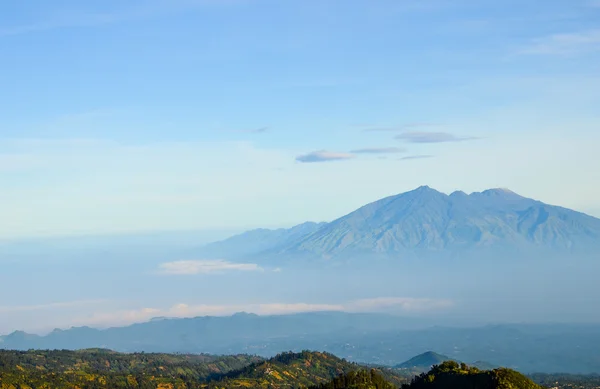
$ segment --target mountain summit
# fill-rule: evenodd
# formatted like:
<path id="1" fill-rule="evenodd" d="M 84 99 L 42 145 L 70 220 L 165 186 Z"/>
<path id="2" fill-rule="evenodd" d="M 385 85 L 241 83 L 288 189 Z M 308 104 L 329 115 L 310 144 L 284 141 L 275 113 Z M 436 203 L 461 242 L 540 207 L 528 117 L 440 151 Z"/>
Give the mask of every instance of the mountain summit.
<path id="1" fill-rule="evenodd" d="M 421 186 L 415 190 L 382 199 L 366 205 L 351 213 L 329 223 L 312 223 L 286 230 L 257 230 L 208 246 L 210 255 L 222 253 L 225 257 L 234 250 L 238 256 L 243 256 L 241 240 L 259 238 L 261 251 L 249 249 L 245 254 L 310 256 L 323 258 L 354 257 L 373 254 L 391 256 L 417 251 L 457 251 L 475 249 L 514 249 L 518 250 L 537 249 L 566 250 L 596 248 L 600 247 L 600 220 L 584 214 L 564 208 L 550 205 L 521 196 L 507 189 L 491 189 L 470 194 L 455 192 L 448 195 L 426 186 Z M 236 243 L 237 250 L 231 249 L 229 243 Z"/>

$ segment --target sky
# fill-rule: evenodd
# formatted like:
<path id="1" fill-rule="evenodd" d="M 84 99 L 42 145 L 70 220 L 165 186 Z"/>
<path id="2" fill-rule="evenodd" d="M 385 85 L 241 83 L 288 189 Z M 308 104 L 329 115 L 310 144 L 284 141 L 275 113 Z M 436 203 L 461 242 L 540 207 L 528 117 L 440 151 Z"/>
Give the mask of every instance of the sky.
<path id="1" fill-rule="evenodd" d="M 30 1 L 2 0 L 0 12 L 0 241 L 52 236 L 109 235 L 162 231 L 240 231 L 247 228 L 289 226 L 309 220 L 330 221 L 376 199 L 427 185 L 444 192 L 508 188 L 525 196 L 600 216 L 600 2 L 592 0 L 272 0 L 89 0 Z M 39 302 L 39 290 L 24 292 L 20 301 L 0 301 L 0 311 L 18 318 L 0 330 L 30 325 L 33 311 L 87 307 L 92 311 L 112 298 L 93 293 L 76 301 L 59 285 L 52 298 Z M 117 313 L 147 316 L 206 305 L 173 297 L 170 301 L 120 303 Z M 325 307 L 356 307 L 366 298 L 379 303 L 391 298 L 429 300 L 430 296 L 388 296 L 384 292 L 323 303 Z M 28 275 L 25 265 L 12 264 L 14 273 L 4 279 L 5 287 L 18 287 L 18 275 Z M 260 312 L 284 310 L 278 301 L 247 301 Z M 102 323 L 127 315 L 91 313 L 88 319 L 70 323 Z M 153 261 L 145 271 L 156 271 L 161 263 L 177 263 L 180 257 Z M 230 311 L 240 307 L 232 300 L 219 310 Z M 296 304 L 309 304 L 305 298 L 296 296 Z M 276 277 L 275 268 L 261 273 Z M 88 264 L 81 271 L 99 270 Z M 256 273 L 246 266 L 240 273 Z"/>
<path id="2" fill-rule="evenodd" d="M 22 1 L 2 1 L 0 16 L 0 176 L 1 237 L 5 239 L 52 235 L 105 234 L 136 231 L 234 229 L 291 225 L 308 220 L 332 220 L 368 202 L 426 184 L 442 191 L 477 191 L 492 187 L 507 187 L 523 195 L 600 216 L 600 138 L 598 109 L 600 102 L 600 3 L 586 0 L 538 1 L 353 0 L 285 1 L 274 0 Z"/>

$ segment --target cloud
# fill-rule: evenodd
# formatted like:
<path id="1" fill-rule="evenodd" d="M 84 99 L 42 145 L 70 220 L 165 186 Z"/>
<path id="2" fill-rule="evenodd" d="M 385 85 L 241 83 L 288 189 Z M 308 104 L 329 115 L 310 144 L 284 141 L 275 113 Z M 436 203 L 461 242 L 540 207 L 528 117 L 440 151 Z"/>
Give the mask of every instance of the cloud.
<path id="1" fill-rule="evenodd" d="M 105 13 L 93 12 L 83 10 L 63 9 L 56 13 L 57 16 L 51 19 L 13 26 L 0 29 L 0 37 L 12 36 L 46 31 L 63 28 L 84 27 L 95 27 L 143 19 L 151 18 L 169 13 L 183 12 L 196 7 L 209 6 L 225 6 L 243 2 L 246 0 L 173 0 L 165 1 L 147 2 L 140 6 L 115 9 Z"/>
<path id="2" fill-rule="evenodd" d="M 263 269 L 256 264 L 248 263 L 235 263 L 224 260 L 184 260 L 180 261 L 177 261 L 165 263 L 159 265 L 160 273 L 168 275 L 192 275 L 201 274 L 220 273 L 230 271 L 262 271 Z"/>
<path id="3" fill-rule="evenodd" d="M 457 142 L 478 139 L 473 137 L 460 137 L 449 133 L 443 132 L 433 132 L 415 131 L 410 132 L 405 132 L 396 136 L 395 139 L 410 143 L 436 143 Z"/>
<path id="4" fill-rule="evenodd" d="M 413 155 L 409 156 L 398 158 L 398 160 L 404 161 L 409 160 L 424 159 L 433 158 L 433 156 L 431 155 Z"/>
<path id="5" fill-rule="evenodd" d="M 77 307 L 93 305 L 100 304 L 107 302 L 107 300 L 82 300 L 66 302 L 59 302 L 43 304 L 33 305 L 9 306 L 0 306 L 0 314 L 22 312 L 30 312 L 44 310 L 50 310 L 65 309 Z"/>
<path id="6" fill-rule="evenodd" d="M 347 153 L 331 152 L 323 150 L 312 152 L 302 155 L 296 157 L 296 161 L 304 163 L 313 163 L 333 161 L 353 159 L 355 157 L 353 154 Z"/>
<path id="7" fill-rule="evenodd" d="M 380 310 L 388 308 L 392 308 L 406 312 L 422 312 L 449 308 L 453 306 L 454 302 L 450 300 L 440 299 L 416 298 L 392 297 L 379 297 L 381 298 L 362 299 L 354 302 L 348 305 L 347 309 L 351 311 L 354 310 L 361 312 L 373 310 Z"/>
<path id="8" fill-rule="evenodd" d="M 568 33 L 553 34 L 533 40 L 529 46 L 521 50 L 519 54 L 532 55 L 573 55 L 586 53 L 600 51 L 600 29 L 593 29 L 591 30 Z"/>
<path id="9" fill-rule="evenodd" d="M 149 320 L 155 317 L 184 318 L 203 316 L 227 316 L 239 312 L 246 312 L 261 315 L 279 315 L 310 312 L 384 312 L 425 313 L 453 308 L 454 304 L 453 300 L 441 299 L 400 297 L 379 297 L 377 298 L 361 299 L 343 303 L 269 303 L 247 304 L 227 304 L 219 305 L 178 303 L 166 309 L 146 308 L 127 310 L 120 310 L 112 312 L 95 313 L 89 316 L 76 319 L 74 325 L 85 325 L 105 327 L 117 325 L 125 325 Z"/>
<path id="10" fill-rule="evenodd" d="M 406 151 L 406 150 L 402 148 L 392 147 L 389 147 L 385 148 L 366 148 L 358 149 L 350 151 L 350 153 L 355 154 L 382 154 L 401 153 Z"/>
<path id="11" fill-rule="evenodd" d="M 413 128 L 432 127 L 436 126 L 440 126 L 440 124 L 423 122 L 424 123 L 410 123 L 396 127 L 370 127 L 363 129 L 363 132 L 397 132 L 402 131 Z"/>

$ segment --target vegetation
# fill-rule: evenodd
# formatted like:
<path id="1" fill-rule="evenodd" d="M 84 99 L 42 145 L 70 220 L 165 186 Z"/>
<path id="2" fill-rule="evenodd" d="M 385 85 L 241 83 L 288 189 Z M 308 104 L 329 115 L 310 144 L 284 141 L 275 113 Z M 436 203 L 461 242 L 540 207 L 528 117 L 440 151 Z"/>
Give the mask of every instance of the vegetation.
<path id="1" fill-rule="evenodd" d="M 300 353 L 284 353 L 268 360 L 246 355 L 225 356 L 152 354 L 141 353 L 133 354 L 122 354 L 107 350 L 94 349 L 79 351 L 0 351 L 0 389 L 64 389 L 68 388 L 93 389 L 147 388 L 174 389 L 190 389 L 203 388 L 207 389 L 252 388 L 304 388 L 326 383 L 339 376 L 361 369 L 359 365 L 340 359 L 331 354 L 304 351 Z M 401 378 L 390 371 L 379 371 L 394 382 L 401 382 Z"/>
<path id="2" fill-rule="evenodd" d="M 600 389 L 600 375 L 583 375 L 561 374 L 534 374 L 530 376 L 535 382 L 548 388 L 571 389 Z"/>
<path id="3" fill-rule="evenodd" d="M 314 386 L 310 389 L 395 389 L 398 387 L 387 381 L 377 370 L 373 369 L 369 371 L 361 370 L 338 376 L 328 383 Z"/>
<path id="4" fill-rule="evenodd" d="M 540 389 L 541 387 L 525 376 L 513 370 L 507 369 L 498 369 L 486 371 L 482 371 L 475 367 L 470 367 L 463 363 L 462 364 L 452 361 L 446 361 L 439 365 L 433 367 L 428 373 L 424 373 L 414 378 L 410 384 L 403 385 L 401 389 L 448 389 L 452 388 L 471 389 Z"/>
<path id="5" fill-rule="evenodd" d="M 243 355 L 223 356 L 143 353 L 124 354 L 102 349 L 92 349 L 79 351 L 0 351 L 0 389 L 210 389 L 265 388 L 356 389 L 444 389 L 540 389 L 539 383 L 549 388 L 568 389 L 600 389 L 600 376 L 590 376 L 534 374 L 530 379 L 519 373 L 508 369 L 483 370 L 453 361 L 447 361 L 433 367 L 429 372 L 418 375 L 409 383 L 403 369 L 369 368 L 341 359 L 331 354 L 315 352 L 284 353 L 268 360 L 253 356 Z"/>
<path id="6" fill-rule="evenodd" d="M 136 354 L 123 354 L 106 350 L 94 349 L 78 351 L 0 351 L 0 389 L 32 388 L 50 388 L 54 389 L 71 388 L 197 388 L 206 386 L 201 383 L 234 370 L 239 369 L 262 359 L 246 355 L 226 356 L 151 354 L 140 353 Z"/>

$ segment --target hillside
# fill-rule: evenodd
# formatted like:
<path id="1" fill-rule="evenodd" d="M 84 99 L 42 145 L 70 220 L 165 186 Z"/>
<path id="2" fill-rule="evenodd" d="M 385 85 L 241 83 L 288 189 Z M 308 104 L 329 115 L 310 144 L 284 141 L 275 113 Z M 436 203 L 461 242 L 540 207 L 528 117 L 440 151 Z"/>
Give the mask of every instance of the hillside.
<path id="1" fill-rule="evenodd" d="M 310 389 L 395 389 L 398 387 L 392 383 L 387 381 L 378 371 L 373 369 L 369 371 L 362 370 L 341 375 L 335 378 L 331 381 L 327 383 L 314 386 Z"/>
<path id="2" fill-rule="evenodd" d="M 167 385 L 182 385 L 187 388 L 197 388 L 202 387 L 199 383 L 208 381 L 212 377 L 225 374 L 261 360 L 257 357 L 244 355 L 226 356 L 157 354 L 123 354 L 100 349 L 76 351 L 33 351 L 25 352 L 0 350 L 0 389 L 20 387 L 46 387 L 56 389 L 81 387 L 86 388 L 121 388 L 170 387 Z"/>
<path id="3" fill-rule="evenodd" d="M 484 371 L 466 365 L 451 361 L 448 361 L 433 367 L 428 373 L 424 373 L 414 378 L 410 384 L 403 385 L 401 389 L 449 389 L 453 388 L 470 389 L 540 389 L 543 388 L 525 376 L 513 370 L 507 369 L 500 369 Z"/>
<path id="4" fill-rule="evenodd" d="M 430 351 L 414 357 L 407 361 L 394 367 L 402 369 L 421 368 L 426 368 L 428 369 L 435 365 L 441 364 L 442 362 L 452 360 L 452 358 Z"/>
<path id="5" fill-rule="evenodd" d="M 211 383 L 220 388 L 284 388 L 305 387 L 325 383 L 333 379 L 337 376 L 361 369 L 359 365 L 348 362 L 328 353 L 321 353 L 304 351 L 300 353 L 284 353 L 266 361 L 255 363 L 243 369 L 226 374 L 216 382 Z"/>
<path id="6" fill-rule="evenodd" d="M 0 351 L 0 389 L 29 388 L 50 388 L 54 389 L 73 388 L 172 388 L 288 388 L 307 387 L 328 382 L 338 376 L 362 369 L 360 365 L 350 363 L 331 354 L 315 352 L 284 353 L 268 360 L 243 355 L 233 356 L 144 354 L 122 354 L 100 349 L 77 351 L 32 351 L 26 352 Z M 395 382 L 403 382 L 402 378 L 388 370 L 385 375 Z"/>
<path id="7" fill-rule="evenodd" d="M 306 256 L 328 258 L 374 255 L 394 256 L 423 251 L 448 251 L 480 249 L 489 250 L 579 250 L 583 251 L 600 247 L 600 220 L 578 212 L 523 197 L 506 189 L 493 189 L 470 194 L 458 191 L 448 195 L 424 186 L 412 191 L 382 199 L 366 205 L 347 215 L 328 223 L 303 225 L 287 230 L 262 230 L 252 231 L 206 247 L 198 252 L 206 255 L 218 253 L 233 258 L 257 256 L 263 258 L 282 258 L 288 256 Z"/>

